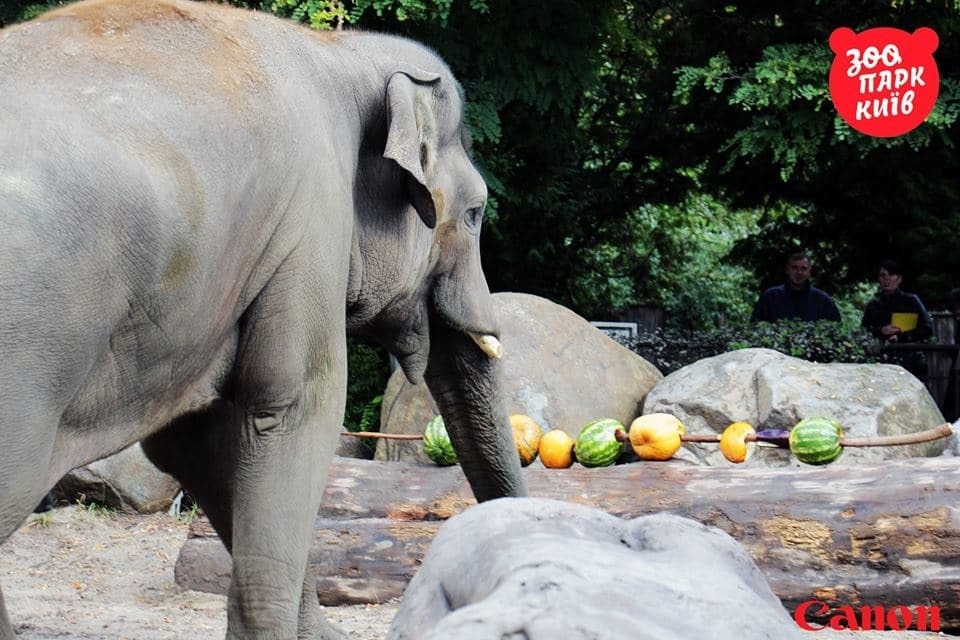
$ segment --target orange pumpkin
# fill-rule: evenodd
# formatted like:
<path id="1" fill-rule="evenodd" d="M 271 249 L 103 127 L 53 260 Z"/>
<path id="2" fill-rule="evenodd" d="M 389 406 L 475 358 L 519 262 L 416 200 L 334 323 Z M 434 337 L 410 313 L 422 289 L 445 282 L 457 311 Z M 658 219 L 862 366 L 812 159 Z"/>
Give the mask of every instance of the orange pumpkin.
<path id="1" fill-rule="evenodd" d="M 541 427 L 530 417 L 522 414 L 514 414 L 509 417 L 515 443 L 522 466 L 527 466 L 535 460 L 538 454 L 538 450 L 543 434 Z"/>
<path id="2" fill-rule="evenodd" d="M 558 429 L 552 429 L 542 436 L 538 449 L 540 460 L 546 468 L 569 468 L 574 463 L 574 438 L 562 430 Z"/>

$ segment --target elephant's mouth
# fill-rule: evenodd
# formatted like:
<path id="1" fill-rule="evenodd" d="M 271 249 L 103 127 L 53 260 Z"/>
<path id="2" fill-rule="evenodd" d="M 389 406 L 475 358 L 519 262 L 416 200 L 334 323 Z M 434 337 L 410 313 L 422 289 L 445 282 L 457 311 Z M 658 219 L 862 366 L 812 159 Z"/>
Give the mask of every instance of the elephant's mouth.
<path id="1" fill-rule="evenodd" d="M 503 355 L 504 349 L 499 339 L 498 332 L 491 322 L 484 322 L 477 313 L 467 313 L 469 307 L 465 308 L 462 304 L 454 309 L 455 313 L 448 312 L 447 305 L 434 305 L 421 304 L 415 313 L 406 315 L 408 322 L 401 331 L 394 333 L 394 338 L 388 348 L 396 357 L 410 382 L 416 384 L 421 380 L 426 368 L 434 334 L 451 336 L 457 334 L 470 339 L 466 344 L 471 344 L 487 357 L 491 359 L 500 359 Z M 458 301 L 462 303 L 464 298 L 459 297 Z M 445 344 L 441 349 L 449 347 Z"/>
<path id="2" fill-rule="evenodd" d="M 391 351 L 395 356 L 411 383 L 419 383 L 426 367 L 426 351 L 425 347 L 429 342 L 423 341 L 423 334 L 415 335 L 392 345 Z M 463 334 L 471 339 L 479 350 L 491 359 L 501 359 L 504 351 L 502 344 L 497 337 L 489 333 L 462 330 Z"/>
<path id="3" fill-rule="evenodd" d="M 491 301 L 484 282 L 485 296 L 465 295 L 461 289 L 450 286 L 451 278 L 440 278 L 433 290 L 431 314 L 431 329 L 438 324 L 470 338 L 485 355 L 492 359 L 502 359 L 504 350 L 498 336 Z"/>

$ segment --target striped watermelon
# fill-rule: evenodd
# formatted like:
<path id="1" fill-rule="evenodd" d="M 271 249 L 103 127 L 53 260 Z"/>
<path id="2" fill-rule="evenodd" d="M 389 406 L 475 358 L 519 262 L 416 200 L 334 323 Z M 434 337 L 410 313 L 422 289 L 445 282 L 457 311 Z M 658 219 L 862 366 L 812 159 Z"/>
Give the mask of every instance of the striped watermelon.
<path id="1" fill-rule="evenodd" d="M 577 438 L 575 445 L 575 454 L 578 462 L 587 467 L 599 467 L 611 465 L 618 459 L 623 449 L 623 443 L 617 439 L 617 432 L 626 433 L 624 425 L 615 419 L 605 418 L 592 421 L 583 428 Z"/>
<path id="2" fill-rule="evenodd" d="M 458 458 L 448 434 L 442 416 L 436 415 L 428 424 L 424 431 L 422 444 L 427 456 L 435 463 L 442 466 L 458 464 Z"/>
<path id="3" fill-rule="evenodd" d="M 842 436 L 842 430 L 838 423 L 828 418 L 822 417 L 810 417 L 802 420 L 795 425 L 789 434 L 789 447 L 792 453 L 802 462 L 813 465 L 829 464 L 838 458 L 842 452 L 840 440 Z"/>

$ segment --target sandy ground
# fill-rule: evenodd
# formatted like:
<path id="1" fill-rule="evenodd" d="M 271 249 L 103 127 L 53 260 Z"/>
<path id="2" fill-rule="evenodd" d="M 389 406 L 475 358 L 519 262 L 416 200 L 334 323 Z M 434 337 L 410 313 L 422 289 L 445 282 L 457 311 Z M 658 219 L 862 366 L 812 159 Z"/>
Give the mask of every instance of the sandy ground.
<path id="1" fill-rule="evenodd" d="M 225 597 L 178 588 L 174 581 L 174 564 L 188 529 L 186 522 L 164 514 L 145 516 L 114 514 L 80 506 L 61 507 L 47 514 L 32 516 L 0 550 L 0 578 L 9 611 L 21 640 L 183 640 L 224 638 L 225 630 Z M 389 604 L 327 608 L 327 616 L 357 640 L 383 640 L 398 604 Z M 823 632 L 809 633 L 810 640 L 914 640 L 947 637 L 938 634 L 911 632 Z"/>

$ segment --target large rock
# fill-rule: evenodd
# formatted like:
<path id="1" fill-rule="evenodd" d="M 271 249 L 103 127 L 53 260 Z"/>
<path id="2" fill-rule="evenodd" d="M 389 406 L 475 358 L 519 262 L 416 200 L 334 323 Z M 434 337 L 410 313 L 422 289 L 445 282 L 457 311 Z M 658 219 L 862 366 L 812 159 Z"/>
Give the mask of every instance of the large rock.
<path id="1" fill-rule="evenodd" d="M 627 424 L 638 415 L 645 394 L 663 375 L 646 360 L 620 345 L 581 317 L 564 307 L 537 296 L 514 293 L 498 293 L 494 295 L 501 326 L 501 339 L 505 352 L 502 371 L 508 413 L 522 413 L 530 416 L 545 429 L 561 429 L 576 437 L 583 425 L 596 418 L 613 417 Z M 389 380 L 381 410 L 381 433 L 420 433 L 438 410 L 425 385 L 410 385 L 398 368 Z M 375 458 L 381 460 L 427 460 L 418 442 L 380 440 Z"/>
<path id="2" fill-rule="evenodd" d="M 664 412 L 674 414 L 685 424 L 688 433 L 720 432 L 733 421 L 747 421 L 758 429 L 789 428 L 804 417 L 825 416 L 838 421 L 846 436 L 857 437 L 910 433 L 934 427 L 944 422 L 943 416 L 923 384 L 904 369 L 896 365 L 874 364 L 813 363 L 766 349 L 743 349 L 700 360 L 665 377 L 647 394 L 643 413 Z M 944 449 L 944 440 L 908 446 L 859 448 L 847 447 L 835 464 L 848 464 L 866 461 L 877 462 L 885 459 L 939 455 Z M 801 465 L 786 450 L 763 447 L 744 464 L 760 466 Z M 729 465 L 715 445 L 688 445 L 680 456 L 711 465 Z"/>
<path id="3" fill-rule="evenodd" d="M 960 435 L 960 418 L 951 424 L 955 433 L 945 440 L 944 447 L 943 456 L 954 457 L 960 457 Z"/>
<path id="4" fill-rule="evenodd" d="M 475 506 L 449 520 L 438 531 L 417 574 L 408 585 L 387 636 L 388 640 L 493 640 L 521 638 L 528 640 L 701 640 L 705 638 L 792 640 L 802 635 L 744 548 L 722 531 L 674 515 L 660 514 L 625 520 L 588 507 L 543 499 L 499 499 Z"/>
<path id="5" fill-rule="evenodd" d="M 129 512 L 150 513 L 168 509 L 180 488 L 178 483 L 173 477 L 159 471 L 147 458 L 138 443 L 111 456 L 73 470 L 64 476 L 55 487 L 54 492 L 58 497 L 72 502 L 79 500 L 104 504 L 118 510 Z"/>
<path id="6" fill-rule="evenodd" d="M 373 459 L 376 445 L 365 438 L 343 435 L 340 439 L 334 454 L 341 457 L 361 459 Z"/>

